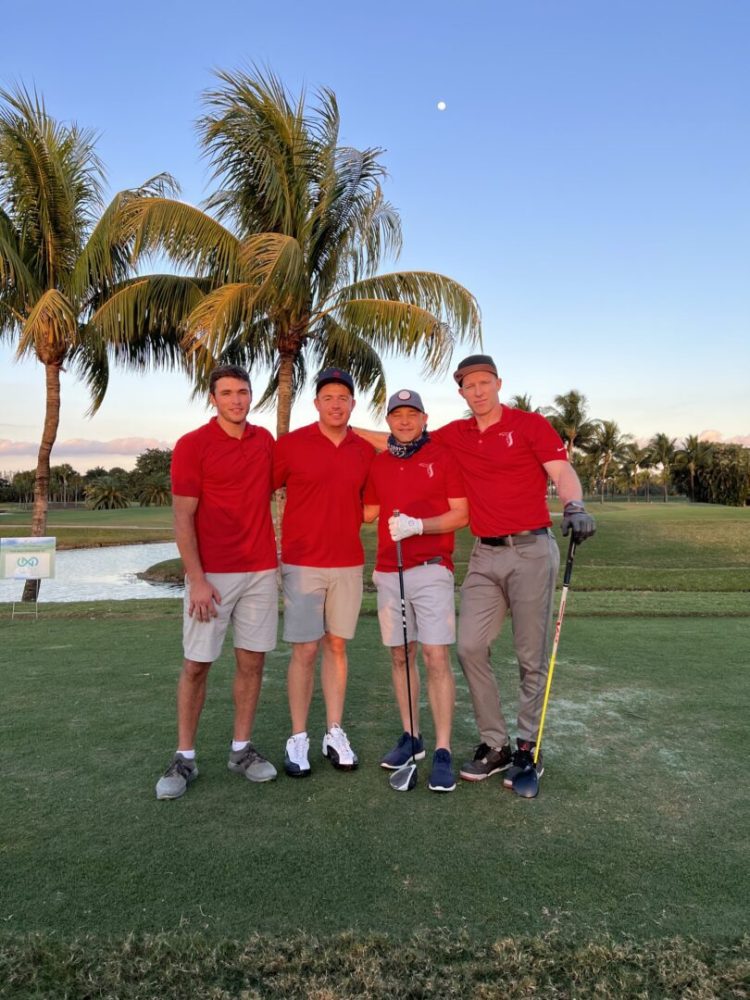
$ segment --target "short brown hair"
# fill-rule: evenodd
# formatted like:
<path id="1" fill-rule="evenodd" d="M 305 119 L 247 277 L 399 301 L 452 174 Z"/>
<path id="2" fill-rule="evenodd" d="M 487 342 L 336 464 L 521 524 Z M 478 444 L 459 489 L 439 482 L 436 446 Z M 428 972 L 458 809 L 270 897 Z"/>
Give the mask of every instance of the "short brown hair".
<path id="1" fill-rule="evenodd" d="M 221 365 L 212 370 L 209 376 L 209 394 L 213 396 L 216 384 L 221 378 L 234 378 L 245 382 L 251 388 L 250 378 L 248 372 L 242 367 L 235 365 Z"/>

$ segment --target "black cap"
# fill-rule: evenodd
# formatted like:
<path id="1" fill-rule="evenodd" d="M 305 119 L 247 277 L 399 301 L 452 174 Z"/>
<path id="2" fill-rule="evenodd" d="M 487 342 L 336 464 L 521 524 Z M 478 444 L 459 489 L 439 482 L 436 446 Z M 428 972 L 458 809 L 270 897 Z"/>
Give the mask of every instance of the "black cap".
<path id="1" fill-rule="evenodd" d="M 497 378 L 498 374 L 497 368 L 491 356 L 487 355 L 472 355 L 461 361 L 453 376 L 460 387 L 464 378 L 468 375 L 477 372 L 488 372 L 492 374 Z"/>
<path id="2" fill-rule="evenodd" d="M 324 385 L 332 383 L 338 383 L 347 387 L 354 396 L 354 384 L 351 375 L 342 369 L 330 367 L 323 370 L 318 374 L 316 381 L 316 395 Z"/>

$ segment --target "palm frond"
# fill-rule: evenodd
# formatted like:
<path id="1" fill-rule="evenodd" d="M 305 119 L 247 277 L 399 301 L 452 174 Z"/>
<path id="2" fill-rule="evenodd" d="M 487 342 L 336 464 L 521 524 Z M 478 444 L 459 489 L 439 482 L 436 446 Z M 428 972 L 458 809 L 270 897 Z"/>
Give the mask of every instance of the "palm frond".
<path id="1" fill-rule="evenodd" d="M 50 288 L 40 296 L 30 311 L 28 317 L 21 330 L 17 352 L 18 358 L 33 353 L 44 363 L 61 363 L 69 352 L 78 345 L 78 331 L 76 314 L 69 301 L 60 291 Z"/>
<path id="2" fill-rule="evenodd" d="M 271 409 L 276 400 L 279 382 L 279 359 L 277 356 L 272 373 L 260 399 L 254 404 L 254 409 L 258 411 Z M 293 400 L 297 399 L 306 384 L 307 368 L 304 356 L 301 352 L 294 357 L 291 392 Z"/>
<path id="3" fill-rule="evenodd" d="M 126 238 L 132 239 L 133 259 L 163 251 L 175 262 L 201 277 L 211 274 L 218 280 L 237 280 L 239 273 L 237 257 L 239 246 L 237 238 L 219 222 L 200 209 L 186 203 L 167 198 L 150 196 L 127 198 L 119 209 L 122 231 Z"/>
<path id="4" fill-rule="evenodd" d="M 162 274 L 132 279 L 121 284 L 92 315 L 90 325 L 102 341 L 110 345 L 124 359 L 130 356 L 131 345 L 137 345 L 145 338 L 157 343 L 159 337 L 163 337 L 168 345 L 167 354 L 172 358 L 173 344 L 178 344 L 185 332 L 185 319 L 200 302 L 210 287 L 208 280 L 168 274 Z M 148 354 L 152 353 L 154 348 L 149 347 Z"/>
<path id="5" fill-rule="evenodd" d="M 80 331 L 79 343 L 70 356 L 71 365 L 79 378 L 87 385 L 91 398 L 91 403 L 86 415 L 93 416 L 99 409 L 104 399 L 109 383 L 109 365 L 106 346 L 95 334 L 94 330 L 89 326 L 83 326 Z"/>
<path id="6" fill-rule="evenodd" d="M 380 356 L 368 339 L 339 325 L 330 315 L 322 321 L 322 329 L 319 336 L 311 341 L 310 353 L 316 360 L 318 369 L 329 367 L 340 367 L 350 372 L 358 389 L 371 394 L 371 410 L 377 416 L 382 416 L 386 400 L 386 385 L 385 374 Z"/>

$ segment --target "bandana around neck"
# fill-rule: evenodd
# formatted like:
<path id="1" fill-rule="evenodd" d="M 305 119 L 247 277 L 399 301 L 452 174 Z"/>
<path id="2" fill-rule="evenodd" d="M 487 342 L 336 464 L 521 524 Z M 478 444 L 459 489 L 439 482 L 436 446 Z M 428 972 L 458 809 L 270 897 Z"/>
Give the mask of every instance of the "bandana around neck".
<path id="1" fill-rule="evenodd" d="M 420 436 L 412 442 L 406 443 L 398 442 L 392 434 L 388 435 L 387 448 L 390 454 L 397 458 L 404 459 L 409 458 L 420 450 L 430 439 L 428 432 L 425 428 Z"/>

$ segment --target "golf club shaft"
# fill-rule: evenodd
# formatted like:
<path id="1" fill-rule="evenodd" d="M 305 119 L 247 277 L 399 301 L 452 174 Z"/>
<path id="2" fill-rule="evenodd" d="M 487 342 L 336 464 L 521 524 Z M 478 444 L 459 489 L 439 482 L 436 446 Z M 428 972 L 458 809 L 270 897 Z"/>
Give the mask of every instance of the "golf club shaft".
<path id="1" fill-rule="evenodd" d="M 399 578 L 400 600 L 405 659 L 410 734 L 411 738 L 412 760 L 416 764 L 416 747 L 414 730 L 410 673 L 409 652 L 405 598 L 405 593 L 401 541 L 395 541 L 396 549 L 398 574 Z M 400 512 L 394 509 L 393 516 L 398 517 Z"/>
<path id="2" fill-rule="evenodd" d="M 565 568 L 558 615 L 556 623 L 552 651 L 549 664 L 543 704 L 534 755 L 534 765 L 537 764 L 541 746 L 547 707 L 549 698 L 562 625 L 572 571 L 576 545 L 572 532 L 571 535 Z"/>

